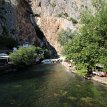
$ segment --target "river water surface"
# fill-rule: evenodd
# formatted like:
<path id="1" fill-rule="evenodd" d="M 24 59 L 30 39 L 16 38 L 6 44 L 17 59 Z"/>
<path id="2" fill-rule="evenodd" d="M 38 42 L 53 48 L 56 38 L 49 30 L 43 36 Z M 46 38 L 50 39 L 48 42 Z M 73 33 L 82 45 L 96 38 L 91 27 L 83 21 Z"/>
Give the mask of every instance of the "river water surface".
<path id="1" fill-rule="evenodd" d="M 37 65 L 30 68 L 28 70 L 11 73 L 4 75 L 0 76 L 0 107 L 107 107 L 107 85 L 103 85 L 94 81 L 86 80 L 83 79 L 72 73 L 68 73 L 62 65 L 58 64 L 54 65 Z"/>

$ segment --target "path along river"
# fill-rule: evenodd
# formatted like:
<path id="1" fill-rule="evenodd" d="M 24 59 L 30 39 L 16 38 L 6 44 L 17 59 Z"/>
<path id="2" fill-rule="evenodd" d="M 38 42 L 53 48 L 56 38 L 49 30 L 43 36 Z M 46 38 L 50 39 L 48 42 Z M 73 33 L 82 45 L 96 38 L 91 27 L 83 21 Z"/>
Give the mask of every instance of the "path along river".
<path id="1" fill-rule="evenodd" d="M 107 85 L 104 85 L 91 80 L 85 80 L 76 75 L 75 74 L 66 72 L 66 69 L 60 64 L 56 64 L 54 65 L 37 65 L 30 68 L 28 70 L 11 73 L 0 76 L 0 107 L 107 107 Z"/>

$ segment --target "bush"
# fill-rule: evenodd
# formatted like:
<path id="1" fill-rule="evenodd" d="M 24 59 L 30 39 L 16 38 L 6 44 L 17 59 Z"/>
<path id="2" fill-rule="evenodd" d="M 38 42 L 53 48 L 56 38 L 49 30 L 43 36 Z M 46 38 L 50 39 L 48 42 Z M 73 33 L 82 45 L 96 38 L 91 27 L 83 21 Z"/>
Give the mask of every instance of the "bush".
<path id="1" fill-rule="evenodd" d="M 73 32 L 72 34 L 72 30 L 69 29 L 65 30 L 62 29 L 58 34 L 58 40 L 62 46 L 63 46 L 71 40 L 74 34 Z"/>
<path id="2" fill-rule="evenodd" d="M 76 67 L 77 73 L 82 76 L 86 75 L 87 73 L 87 69 L 85 65 L 81 63 L 79 64 L 77 64 Z"/>
<path id="3" fill-rule="evenodd" d="M 41 57 L 40 54 L 39 50 L 40 52 L 42 49 L 38 47 L 32 46 L 31 45 L 26 48 L 22 47 L 21 47 L 15 52 L 11 53 L 10 55 L 10 59 L 13 63 L 14 64 L 19 68 L 20 68 L 31 65 L 32 64 L 34 59 L 39 55 L 39 57 Z"/>

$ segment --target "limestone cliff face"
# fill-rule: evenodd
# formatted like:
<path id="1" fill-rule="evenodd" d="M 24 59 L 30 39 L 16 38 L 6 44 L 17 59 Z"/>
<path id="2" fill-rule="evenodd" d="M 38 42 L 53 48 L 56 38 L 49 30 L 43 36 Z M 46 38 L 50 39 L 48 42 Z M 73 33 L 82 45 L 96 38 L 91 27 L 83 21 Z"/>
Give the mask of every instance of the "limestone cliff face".
<path id="1" fill-rule="evenodd" d="M 33 13 L 30 6 L 28 2 L 24 0 L 17 0 L 16 13 L 17 13 L 16 16 L 16 27 L 18 34 L 19 41 L 22 43 L 28 41 L 26 42 L 30 42 L 32 44 L 37 43 L 39 38 L 37 36 L 36 31 L 33 25 L 32 25 L 30 17 Z"/>
<path id="2" fill-rule="evenodd" d="M 35 16 L 31 7 L 32 7 L 29 0 L 3 0 L 1 1 L 0 2 L 0 36 L 5 36 L 3 35 L 7 36 L 3 33 L 5 32 L 9 34 L 7 35 L 11 35 L 14 39 L 17 39 L 19 44 L 24 44 L 22 43 L 29 42 L 31 44 L 33 44 L 37 46 L 39 46 L 43 48 L 43 47 L 48 49 L 48 51 L 50 54 L 50 55 L 55 51 L 53 47 L 50 44 L 45 37 L 43 33 L 36 23 Z"/>
<path id="3" fill-rule="evenodd" d="M 16 21 L 16 17 L 15 4 L 15 0 L 14 0 L 11 2 L 10 0 L 6 0 L 6 3 L 4 0 L 0 0 L 0 34 L 1 36 L 4 31 L 4 29 L 10 34 L 13 36 L 15 32 Z"/>
<path id="4" fill-rule="evenodd" d="M 58 35 L 57 34 L 61 29 L 65 29 L 70 28 L 73 32 L 76 28 L 76 24 L 73 23 L 71 19 L 75 19 L 75 20 L 79 21 L 80 17 L 80 12 L 84 9 L 92 9 L 92 7 L 91 0 L 0 0 L 0 35 L 2 35 L 4 30 L 4 27 L 9 31 L 7 32 L 15 38 L 17 38 L 20 44 L 27 41 L 28 42 L 29 42 L 32 44 L 38 45 L 42 47 L 47 47 L 49 51 L 52 47 L 52 46 L 55 48 L 58 53 L 60 53 L 61 49 L 57 39 L 58 39 Z"/>
<path id="5" fill-rule="evenodd" d="M 73 19 L 72 18 L 78 21 L 79 21 L 80 17 L 80 12 L 85 9 L 85 10 L 88 9 L 93 9 L 91 2 L 91 0 L 31 0 L 32 2 L 32 8 L 33 12 L 39 15 L 41 17 L 36 18 L 37 23 L 42 30 L 50 44 L 56 49 L 59 54 L 61 50 L 61 48 L 59 44 L 57 39 L 58 37 L 57 33 L 62 29 L 66 29 L 69 28 L 73 31 L 77 28 L 75 24 L 69 19 Z"/>

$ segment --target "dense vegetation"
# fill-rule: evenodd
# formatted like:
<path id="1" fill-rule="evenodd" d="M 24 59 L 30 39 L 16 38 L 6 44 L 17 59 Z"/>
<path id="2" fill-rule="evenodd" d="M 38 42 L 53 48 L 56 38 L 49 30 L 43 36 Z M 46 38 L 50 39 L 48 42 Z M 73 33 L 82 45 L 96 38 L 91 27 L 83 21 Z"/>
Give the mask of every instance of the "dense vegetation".
<path id="1" fill-rule="evenodd" d="M 103 66 L 103 71 L 107 71 L 107 5 L 104 1 L 100 0 L 94 0 L 93 3 L 93 4 L 96 8 L 96 13 L 94 14 L 90 13 L 92 12 L 87 11 L 81 14 L 81 21 L 82 27 L 80 28 L 78 33 L 76 33 L 74 37 L 72 33 L 71 32 L 65 31 L 61 32 L 59 38 L 60 38 L 59 40 L 61 44 L 62 46 L 63 44 L 63 53 L 69 60 L 72 59 L 75 63 L 77 67 L 77 71 L 79 71 L 79 73 L 84 74 L 88 72 L 90 72 L 94 69 L 96 69 L 96 64 Z"/>
<path id="2" fill-rule="evenodd" d="M 43 58 L 42 48 L 41 50 L 41 48 L 30 45 L 31 46 L 25 47 L 27 48 L 21 47 L 17 50 L 17 51 L 10 54 L 10 59 L 13 63 L 14 64 L 19 68 L 20 68 L 31 65 L 36 59 L 37 57 L 42 58 Z"/>
<path id="3" fill-rule="evenodd" d="M 65 46 L 68 42 L 70 42 L 73 37 L 74 35 L 75 37 L 75 33 L 72 33 L 72 30 L 69 29 L 65 30 L 62 29 L 58 34 L 59 35 L 58 40 L 60 42 L 61 46 Z"/>

